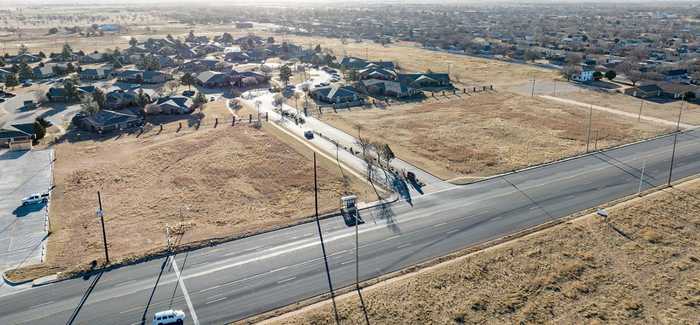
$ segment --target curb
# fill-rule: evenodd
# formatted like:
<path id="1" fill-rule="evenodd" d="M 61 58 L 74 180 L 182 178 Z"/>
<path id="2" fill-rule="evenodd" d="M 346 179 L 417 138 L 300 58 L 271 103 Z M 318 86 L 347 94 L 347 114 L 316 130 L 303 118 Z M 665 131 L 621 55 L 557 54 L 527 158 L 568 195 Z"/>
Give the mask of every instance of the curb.
<path id="1" fill-rule="evenodd" d="M 55 273 L 57 274 L 42 277 L 34 280 L 32 282 L 32 287 L 36 287 L 45 285 L 53 283 L 60 282 L 59 275 L 61 273 Z"/>
<path id="2" fill-rule="evenodd" d="M 34 281 L 32 280 L 27 280 L 16 282 L 11 281 L 11 280 L 6 277 L 5 272 L 2 273 L 2 278 L 4 282 L 12 286 L 16 286 L 28 283 Z"/>

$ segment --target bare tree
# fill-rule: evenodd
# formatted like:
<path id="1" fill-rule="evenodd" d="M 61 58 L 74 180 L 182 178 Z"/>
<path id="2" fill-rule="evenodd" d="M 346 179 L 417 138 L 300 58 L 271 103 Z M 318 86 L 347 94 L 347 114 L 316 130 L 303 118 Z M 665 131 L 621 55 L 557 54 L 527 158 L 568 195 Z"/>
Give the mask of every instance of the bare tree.
<path id="1" fill-rule="evenodd" d="M 633 86 L 636 86 L 637 82 L 641 81 L 643 78 L 643 74 L 638 70 L 632 70 L 626 74 L 628 79 L 631 81 Z"/>

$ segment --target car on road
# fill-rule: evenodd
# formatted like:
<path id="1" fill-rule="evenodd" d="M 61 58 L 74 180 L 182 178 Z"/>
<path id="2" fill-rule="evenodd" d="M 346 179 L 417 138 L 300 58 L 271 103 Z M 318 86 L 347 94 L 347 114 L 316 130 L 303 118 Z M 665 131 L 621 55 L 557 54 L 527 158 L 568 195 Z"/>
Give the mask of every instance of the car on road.
<path id="1" fill-rule="evenodd" d="M 22 206 L 25 206 L 33 204 L 42 203 L 46 203 L 49 198 L 49 194 L 50 193 L 46 192 L 44 193 L 36 193 L 22 199 Z"/>
<path id="2" fill-rule="evenodd" d="M 325 82 L 318 84 L 322 87 L 328 86 L 331 84 L 328 82 Z"/>
<path id="3" fill-rule="evenodd" d="M 183 97 L 184 96 L 191 97 L 195 95 L 195 91 L 190 90 L 186 90 L 182 92 Z"/>
<path id="4" fill-rule="evenodd" d="M 314 134 L 313 131 L 309 130 L 304 132 L 304 137 L 309 140 L 313 139 L 314 138 Z"/>
<path id="5" fill-rule="evenodd" d="M 154 325 L 183 324 L 186 317 L 185 313 L 181 310 L 168 310 L 155 313 L 152 324 Z"/>
<path id="6" fill-rule="evenodd" d="M 24 81 L 21 85 L 23 87 L 28 87 L 32 85 L 32 82 L 28 81 Z"/>
<path id="7" fill-rule="evenodd" d="M 3 103 L 5 100 L 6 99 L 0 98 L 0 103 Z"/>

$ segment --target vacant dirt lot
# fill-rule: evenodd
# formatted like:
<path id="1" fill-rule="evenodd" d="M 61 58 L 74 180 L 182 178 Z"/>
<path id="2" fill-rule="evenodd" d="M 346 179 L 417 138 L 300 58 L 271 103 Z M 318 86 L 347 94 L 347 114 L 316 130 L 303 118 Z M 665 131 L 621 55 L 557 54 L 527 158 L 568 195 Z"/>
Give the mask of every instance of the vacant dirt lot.
<path id="1" fill-rule="evenodd" d="M 387 141 L 397 156 L 427 170 L 444 179 L 490 175 L 585 152 L 588 135 L 588 110 L 570 107 L 543 99 L 506 92 L 489 92 L 470 95 L 430 98 L 422 102 L 389 106 L 384 109 L 365 109 L 355 108 L 351 112 L 329 113 L 322 116 L 323 120 L 351 134 L 357 134 L 356 124 L 362 125 L 362 134 L 372 140 Z M 628 120 L 615 115 L 594 111 L 591 126 L 591 150 L 595 147 L 596 134 L 598 148 L 634 141 L 667 131 L 665 127 Z"/>
<path id="2" fill-rule="evenodd" d="M 527 82 L 533 75 L 538 79 L 552 79 L 558 75 L 556 71 L 531 66 L 500 61 L 427 50 L 419 47 L 415 43 L 403 42 L 392 44 L 386 46 L 368 41 L 357 43 L 351 40 L 346 44 L 342 44 L 341 40 L 329 38 L 292 36 L 285 36 L 288 40 L 298 44 L 320 44 L 322 48 L 331 49 L 338 58 L 345 55 L 376 60 L 393 61 L 399 64 L 400 68 L 408 72 L 424 72 L 429 69 L 435 72 L 450 72 L 452 78 L 464 85 L 493 85 L 499 87 Z"/>
<path id="3" fill-rule="evenodd" d="M 490 249 L 463 257 L 414 274 L 365 289 L 363 295 L 371 324 L 481 324 L 546 323 L 569 324 L 697 324 L 700 304 L 700 182 L 694 181 L 681 186 L 622 204 L 610 209 L 609 225 L 593 214 Z M 332 324 L 333 320 L 330 304 L 324 302 L 301 313 L 273 321 L 278 324 Z M 356 293 L 351 293 L 338 300 L 339 312 L 344 324 L 365 324 Z M 623 232 L 627 238 L 615 231 L 612 226 Z"/>
<path id="4" fill-rule="evenodd" d="M 114 260 L 162 248 L 166 246 L 165 225 L 187 230 L 181 240 L 182 244 L 213 238 L 247 234 L 295 222 L 313 213 L 313 176 L 311 160 L 265 131 L 242 125 L 236 127 L 202 128 L 197 131 L 157 134 L 155 129 L 137 138 L 133 135 L 90 141 L 60 143 L 55 147 L 57 159 L 55 170 L 56 186 L 51 207 L 52 234 L 49 238 L 48 264 L 64 268 L 102 258 L 100 226 L 95 214 L 98 189 L 102 195 L 110 253 Z M 337 169 L 327 168 L 319 168 L 320 200 L 321 210 L 328 211 L 338 208 L 340 196 L 347 190 L 358 193 L 368 190 L 350 179 L 343 181 Z"/>

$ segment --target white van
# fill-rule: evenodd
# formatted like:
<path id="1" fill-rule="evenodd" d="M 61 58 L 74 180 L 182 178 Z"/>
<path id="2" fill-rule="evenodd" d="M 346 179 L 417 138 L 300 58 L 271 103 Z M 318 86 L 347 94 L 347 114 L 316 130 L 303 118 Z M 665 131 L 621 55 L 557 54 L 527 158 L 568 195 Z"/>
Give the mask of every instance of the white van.
<path id="1" fill-rule="evenodd" d="M 183 324 L 184 320 L 185 320 L 186 316 L 184 312 L 180 310 L 168 310 L 155 313 L 152 324 L 154 325 Z"/>

